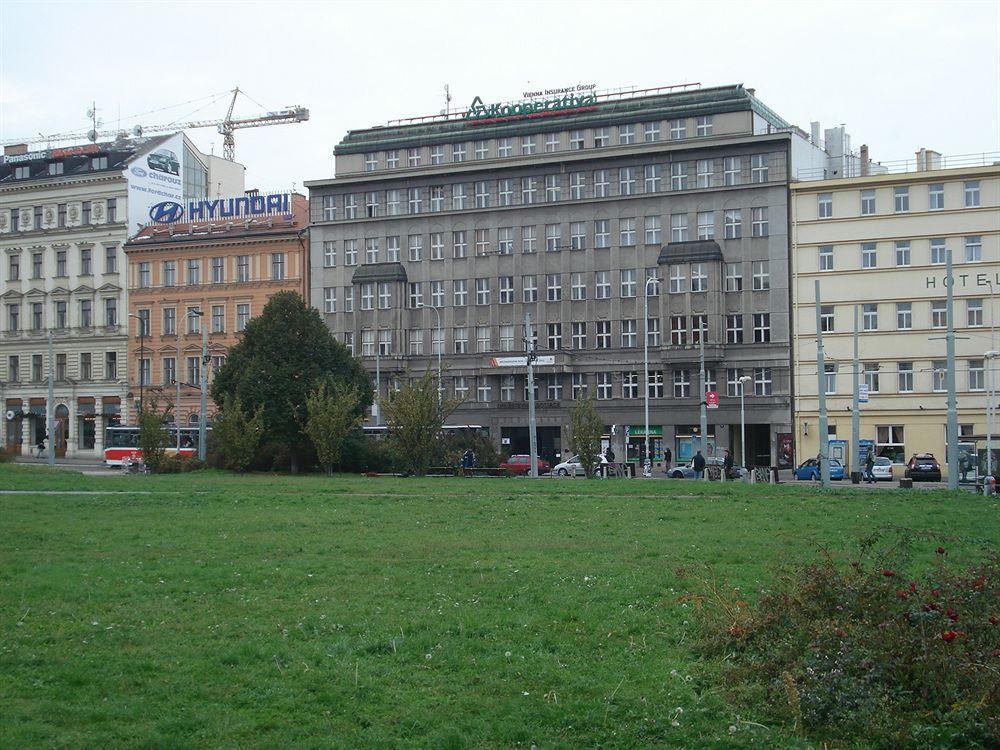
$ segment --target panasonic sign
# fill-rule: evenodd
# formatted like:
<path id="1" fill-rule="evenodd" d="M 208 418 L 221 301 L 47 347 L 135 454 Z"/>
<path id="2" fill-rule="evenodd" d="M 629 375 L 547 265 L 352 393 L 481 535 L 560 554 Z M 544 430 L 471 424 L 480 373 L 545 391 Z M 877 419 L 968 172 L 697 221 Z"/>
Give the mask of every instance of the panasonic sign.
<path id="1" fill-rule="evenodd" d="M 253 195 L 231 198 L 225 198 L 191 201 L 185 207 L 175 201 L 164 201 L 153 205 L 149 211 L 149 219 L 156 223 L 172 223 L 180 221 L 190 222 L 247 218 L 270 215 L 291 213 L 290 193 L 283 194 Z"/>

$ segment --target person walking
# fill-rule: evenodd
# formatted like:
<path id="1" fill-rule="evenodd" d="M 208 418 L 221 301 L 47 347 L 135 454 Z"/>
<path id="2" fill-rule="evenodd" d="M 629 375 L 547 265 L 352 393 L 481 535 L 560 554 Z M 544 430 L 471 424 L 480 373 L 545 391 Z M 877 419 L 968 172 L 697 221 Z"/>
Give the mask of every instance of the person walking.
<path id="1" fill-rule="evenodd" d="M 873 451 L 869 448 L 866 454 L 865 468 L 866 470 L 866 479 L 867 483 L 877 483 L 873 473 L 874 461 Z"/>
<path id="2" fill-rule="evenodd" d="M 724 479 L 728 480 L 737 478 L 733 474 L 733 458 L 729 450 L 726 449 L 723 463 L 724 475 Z"/>
<path id="3" fill-rule="evenodd" d="M 704 476 L 704 471 L 706 462 L 700 450 L 696 452 L 696 453 L 693 459 L 693 467 L 696 479 L 702 479 Z"/>
<path id="4" fill-rule="evenodd" d="M 38 458 L 43 458 L 45 453 L 47 433 L 43 431 L 40 431 L 39 436 L 36 443 L 37 455 Z"/>
<path id="5" fill-rule="evenodd" d="M 671 467 L 672 457 L 672 451 L 668 446 L 664 451 L 664 466 L 665 472 L 669 472 Z"/>

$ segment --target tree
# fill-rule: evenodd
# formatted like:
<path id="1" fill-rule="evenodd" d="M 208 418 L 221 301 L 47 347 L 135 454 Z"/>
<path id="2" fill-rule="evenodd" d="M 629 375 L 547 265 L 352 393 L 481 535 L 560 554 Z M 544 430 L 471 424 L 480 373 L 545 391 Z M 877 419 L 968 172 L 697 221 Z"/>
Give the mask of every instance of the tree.
<path id="1" fill-rule="evenodd" d="M 212 397 L 222 407 L 227 396 L 236 397 L 245 407 L 260 406 L 266 442 L 285 445 L 289 453 L 292 471 L 297 471 L 302 459 L 311 452 L 312 443 L 302 427 L 307 421 L 307 398 L 322 378 L 330 377 L 339 386 L 356 389 L 360 397 L 355 406 L 359 417 L 372 399 L 371 379 L 358 361 L 350 355 L 342 344 L 334 339 L 316 309 L 312 308 L 295 292 L 281 291 L 272 296 L 260 315 L 248 323 L 240 342 L 229 350 L 226 362 L 217 374 L 212 387 Z"/>
<path id="2" fill-rule="evenodd" d="M 212 444 L 220 456 L 225 467 L 242 473 L 246 471 L 253 462 L 264 433 L 263 414 L 263 406 L 258 404 L 252 415 L 248 415 L 238 397 L 226 396 L 223 407 L 213 420 Z"/>
<path id="3" fill-rule="evenodd" d="M 349 388 L 338 384 L 331 378 L 325 378 L 307 397 L 306 405 L 308 416 L 304 428 L 315 448 L 319 464 L 328 474 L 332 474 L 334 466 L 340 459 L 344 443 L 350 430 L 362 422 L 363 416 L 359 411 L 358 405 L 360 398 L 356 387 Z"/>
<path id="4" fill-rule="evenodd" d="M 139 430 L 138 447 L 142 454 L 143 463 L 148 467 L 150 471 L 155 473 L 164 465 L 166 449 L 170 443 L 170 437 L 168 431 L 164 429 L 165 418 L 169 411 L 160 411 L 157 398 L 153 394 L 139 412 L 138 421 Z"/>
<path id="5" fill-rule="evenodd" d="M 592 476 L 599 460 L 601 437 L 604 427 L 603 422 L 594 405 L 592 398 L 588 397 L 577 401 L 571 413 L 572 447 L 574 452 L 579 456 L 580 462 L 588 478 Z"/>
<path id="6" fill-rule="evenodd" d="M 388 430 L 388 438 L 390 449 L 401 468 L 410 473 L 421 475 L 425 473 L 440 450 L 441 428 L 447 418 L 462 401 L 447 399 L 439 404 L 436 377 L 428 370 L 420 379 L 405 386 L 395 393 L 383 404 Z"/>

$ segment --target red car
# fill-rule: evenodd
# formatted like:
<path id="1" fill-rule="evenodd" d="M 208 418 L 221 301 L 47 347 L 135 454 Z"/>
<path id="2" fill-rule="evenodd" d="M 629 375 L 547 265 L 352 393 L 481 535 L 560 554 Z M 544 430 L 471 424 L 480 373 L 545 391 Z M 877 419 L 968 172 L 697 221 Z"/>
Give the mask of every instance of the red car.
<path id="1" fill-rule="evenodd" d="M 529 473 L 530 465 L 530 455 L 513 455 L 505 462 L 500 464 L 500 468 L 506 469 L 511 476 L 526 475 Z M 539 475 L 549 472 L 551 468 L 549 462 L 539 458 L 537 461 L 537 470 Z"/>

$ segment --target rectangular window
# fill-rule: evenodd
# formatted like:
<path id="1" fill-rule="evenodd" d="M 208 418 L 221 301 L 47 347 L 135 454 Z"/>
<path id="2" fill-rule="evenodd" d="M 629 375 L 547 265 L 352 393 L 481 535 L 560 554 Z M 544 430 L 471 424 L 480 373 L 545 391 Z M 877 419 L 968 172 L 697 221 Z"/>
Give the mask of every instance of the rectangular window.
<path id="1" fill-rule="evenodd" d="M 772 373 L 771 368 L 765 367 L 763 368 L 754 368 L 754 396 L 772 396 Z"/>
<path id="2" fill-rule="evenodd" d="M 740 292 L 743 290 L 742 267 L 742 263 L 726 263 L 725 270 L 725 290 L 728 292 Z"/>
<path id="3" fill-rule="evenodd" d="M 67 276 L 67 252 L 64 250 L 60 250 L 56 252 L 56 277 L 63 277 Z"/>
<path id="4" fill-rule="evenodd" d="M 508 137 L 498 139 L 497 143 L 498 155 L 499 158 L 510 157 L 512 154 L 512 139 Z"/>
<path id="5" fill-rule="evenodd" d="M 621 375 L 622 386 L 621 387 L 622 398 L 627 399 L 634 399 L 639 397 L 639 379 L 638 372 L 634 371 L 623 371 Z"/>
<path id="6" fill-rule="evenodd" d="M 835 310 L 833 306 L 821 305 L 820 312 L 820 324 L 822 332 L 831 332 L 835 331 Z"/>
<path id="7" fill-rule="evenodd" d="M 140 262 L 138 265 L 138 287 L 145 289 L 151 287 L 151 266 L 150 262 Z"/>
<path id="8" fill-rule="evenodd" d="M 422 235 L 408 235 L 408 244 L 409 260 L 412 262 L 418 262 L 422 260 L 423 254 L 423 239 Z"/>
<path id="9" fill-rule="evenodd" d="M 444 163 L 444 148 L 441 144 L 432 146 L 431 145 L 429 158 L 431 165 L 440 165 Z"/>
<path id="10" fill-rule="evenodd" d="M 411 356 L 418 356 L 423 354 L 424 342 L 424 338 L 423 331 L 419 329 L 410 329 L 407 336 L 408 344 L 408 351 Z"/>
<path id="11" fill-rule="evenodd" d="M 878 307 L 877 303 L 866 303 L 862 305 L 862 329 L 865 331 L 873 331 L 878 329 Z"/>
<path id="12" fill-rule="evenodd" d="M 930 239 L 930 260 L 931 264 L 939 265 L 943 265 L 947 263 L 947 257 L 946 240 L 943 238 Z"/>
<path id="13" fill-rule="evenodd" d="M 687 342 L 687 321 L 686 316 L 671 316 L 669 320 L 670 324 L 671 344 L 675 346 L 684 346 Z"/>
<path id="14" fill-rule="evenodd" d="M 271 280 L 283 280 L 285 277 L 285 253 L 271 253 Z"/>
<path id="15" fill-rule="evenodd" d="M 769 265 L 769 261 L 753 261 L 752 265 L 753 283 L 753 290 L 757 291 L 762 290 L 767 290 L 770 288 Z"/>
<path id="16" fill-rule="evenodd" d="M 587 297 L 587 291 L 583 272 L 575 272 L 571 274 L 571 299 L 575 301 L 585 300 Z"/>
<path id="17" fill-rule="evenodd" d="M 169 307 L 162 310 L 162 331 L 163 335 L 176 335 L 176 308 Z"/>
<path id="18" fill-rule="evenodd" d="M 709 240 L 714 239 L 715 233 L 715 228 L 714 211 L 697 212 L 697 231 L 699 240 Z"/>
<path id="19" fill-rule="evenodd" d="M 686 277 L 683 265 L 674 265 L 670 267 L 669 288 L 670 293 L 685 293 L 687 288 Z"/>
<path id="20" fill-rule="evenodd" d="M 110 327 L 111 326 L 117 326 L 117 298 L 105 298 L 105 325 Z"/>
<path id="21" fill-rule="evenodd" d="M 983 326 L 983 299 L 966 299 L 967 317 L 967 326 L 972 327 L 979 327 Z"/>
<path id="22" fill-rule="evenodd" d="M 947 312 L 945 300 L 931 300 L 932 328 L 947 328 Z"/>
<path id="23" fill-rule="evenodd" d="M 659 216 L 648 216 L 644 218 L 644 242 L 648 245 L 656 245 L 660 244 L 662 239 L 661 234 L 661 220 Z"/>
<path id="24" fill-rule="evenodd" d="M 408 208 L 408 212 L 411 214 L 416 214 L 421 212 L 422 208 L 422 200 L 420 188 L 407 188 Z"/>
<path id="25" fill-rule="evenodd" d="M 763 183 L 768 181 L 768 154 L 755 154 L 751 156 L 751 182 L 756 183 Z"/>
<path id="26" fill-rule="evenodd" d="M 824 391 L 827 395 L 836 393 L 836 385 L 837 363 L 826 363 L 824 366 Z"/>
<path id="27" fill-rule="evenodd" d="M 409 167 L 415 167 L 420 165 L 421 161 L 421 152 L 420 148 L 407 149 L 407 162 Z"/>
<path id="28" fill-rule="evenodd" d="M 929 210 L 939 210 L 945 208 L 944 197 L 944 185 L 940 183 L 929 185 Z"/>
<path id="29" fill-rule="evenodd" d="M 440 212 L 444 210 L 444 186 L 432 186 L 429 190 L 429 208 L 431 212 Z"/>
<path id="30" fill-rule="evenodd" d="M 533 155 L 536 151 L 535 136 L 521 136 L 521 155 Z"/>
<path id="31" fill-rule="evenodd" d="M 391 287 L 389 283 L 378 283 L 378 305 L 380 310 L 391 309 Z"/>
<path id="32" fill-rule="evenodd" d="M 560 146 L 560 136 L 558 132 L 554 132 L 546 134 L 545 151 L 549 153 L 558 151 Z"/>
<path id="33" fill-rule="evenodd" d="M 378 216 L 379 202 L 379 193 L 374 191 L 370 191 L 365 193 L 366 218 L 375 218 Z"/>
<path id="34" fill-rule="evenodd" d="M 707 136 L 712 134 L 713 130 L 713 115 L 708 115 L 697 117 L 696 130 L 698 136 Z"/>
<path id="35" fill-rule="evenodd" d="M 651 193 L 659 192 L 661 188 L 661 166 L 657 164 L 644 166 L 644 193 Z"/>
<path id="36" fill-rule="evenodd" d="M 896 308 L 897 330 L 907 330 L 912 329 L 912 302 L 896 302 Z"/>
<path id="37" fill-rule="evenodd" d="M 863 243 L 861 246 L 861 267 L 865 269 L 877 268 L 877 243 Z"/>
<path id="38" fill-rule="evenodd" d="M 611 348 L 611 322 L 606 320 L 600 320 L 595 323 L 596 332 L 595 335 L 595 346 L 599 349 L 606 349 Z"/>
<path id="39" fill-rule="evenodd" d="M 626 319 L 621 321 L 621 347 L 626 348 L 632 348 L 636 346 L 636 320 L 632 319 Z"/>
<path id="40" fill-rule="evenodd" d="M 476 278 L 476 305 L 489 305 L 491 302 L 491 287 L 489 278 Z"/>
<path id="41" fill-rule="evenodd" d="M 740 344 L 744 342 L 743 331 L 743 314 L 730 314 L 726 316 L 727 324 L 727 344 Z"/>
<path id="42" fill-rule="evenodd" d="M 467 208 L 468 203 L 467 186 L 462 183 L 452 185 L 453 210 L 463 210 Z"/>
<path id="43" fill-rule="evenodd" d="M 713 178 L 713 169 L 714 163 L 712 159 L 701 159 L 696 162 L 697 176 L 697 188 L 708 188 L 712 186 Z"/>
<path id="44" fill-rule="evenodd" d="M 225 307 L 222 305 L 213 305 L 211 310 L 212 314 L 212 333 L 225 333 Z M 332 312 L 336 312 L 335 305 L 335 297 L 334 299 L 334 308 Z"/>
<path id="45" fill-rule="evenodd" d="M 200 311 L 198 307 L 188 307 L 186 312 L 187 328 L 187 334 L 199 334 L 201 331 L 201 324 L 202 326 L 201 316 L 197 314 Z"/>
<path id="46" fill-rule="evenodd" d="M 522 204 L 527 205 L 534 204 L 537 191 L 536 177 L 522 177 L 521 182 Z"/>
<path id="47" fill-rule="evenodd" d="M 623 167 L 619 169 L 619 194 L 624 197 L 635 194 L 636 178 L 636 167 Z"/>
<path id="48" fill-rule="evenodd" d="M 397 216 L 401 214 L 400 201 L 400 192 L 398 189 L 386 190 L 386 216 Z"/>
<path id="49" fill-rule="evenodd" d="M 454 330 L 454 354 L 464 354 L 468 353 L 468 329 L 465 327 L 456 327 Z"/>
<path id="50" fill-rule="evenodd" d="M 570 173 L 570 198 L 573 200 L 582 200 L 585 196 L 585 173 L 581 172 Z"/>
<path id="51" fill-rule="evenodd" d="M 177 274 L 176 261 L 163 261 L 163 285 L 167 287 L 174 287 L 177 283 Z"/>
<path id="52" fill-rule="evenodd" d="M 364 171 L 369 172 L 376 171 L 378 167 L 378 155 L 375 153 L 368 153 L 364 155 Z"/>
<path id="53" fill-rule="evenodd" d="M 742 237 L 742 213 L 741 209 L 726 209 L 724 212 L 724 237 L 727 239 L 738 239 Z"/>
<path id="54" fill-rule="evenodd" d="M 675 120 L 672 120 L 668 122 L 670 140 L 682 139 L 686 137 L 686 120 L 682 119 Z"/>
<path id="55" fill-rule="evenodd" d="M 903 267 L 910 266 L 911 262 L 911 254 L 910 241 L 906 240 L 895 242 L 895 261 L 897 267 Z"/>
<path id="56" fill-rule="evenodd" d="M 971 391 L 985 391 L 985 375 L 984 360 L 980 359 L 976 359 L 968 361 L 968 389 Z"/>
<path id="57" fill-rule="evenodd" d="M 499 304 L 513 304 L 514 300 L 514 280 L 513 276 L 501 276 L 499 279 Z"/>
<path id="58" fill-rule="evenodd" d="M 905 212 L 909 211 L 909 187 L 894 187 L 894 212 Z"/>
<path id="59" fill-rule="evenodd" d="M 598 219 L 594 221 L 595 233 L 595 249 L 605 249 L 610 247 L 610 221 L 607 219 Z"/>
<path id="60" fill-rule="evenodd" d="M 236 332 L 244 331 L 250 319 L 250 304 L 246 303 L 236 305 Z"/>
<path id="61" fill-rule="evenodd" d="M 897 362 L 897 369 L 898 391 L 901 393 L 912 392 L 914 389 L 913 362 Z"/>
<path id="62" fill-rule="evenodd" d="M 212 284 L 225 283 L 225 272 L 224 257 L 213 257 L 211 260 L 211 264 Z"/>
<path id="63" fill-rule="evenodd" d="M 323 219 L 326 221 L 332 221 L 336 219 L 336 195 L 326 195 L 322 197 L 322 203 Z"/>
<path id="64" fill-rule="evenodd" d="M 200 259 L 188 259 L 186 265 L 187 285 L 200 285 L 200 277 L 201 263 Z"/>
<path id="65" fill-rule="evenodd" d="M 660 137 L 661 127 L 660 122 L 650 122 L 644 123 L 644 142 L 648 143 L 660 141 Z"/>
<path id="66" fill-rule="evenodd" d="M 420 308 L 423 304 L 423 282 L 409 282 L 408 287 L 408 296 L 410 309 L 415 309 Z"/>
<path id="67" fill-rule="evenodd" d="M 751 224 L 753 237 L 767 237 L 769 234 L 768 207 L 756 207 L 751 209 Z"/>
<path id="68" fill-rule="evenodd" d="M 821 193 L 817 195 L 818 209 L 818 218 L 831 218 L 833 215 L 833 204 L 832 193 Z"/>
<path id="69" fill-rule="evenodd" d="M 586 322 L 572 322 L 572 347 L 576 350 L 582 350 L 586 348 L 587 338 L 587 326 Z"/>
<path id="70" fill-rule="evenodd" d="M 625 124 L 619 126 L 618 134 L 619 136 L 619 144 L 624 145 L 630 145 L 635 143 L 635 124 Z"/>
<path id="71" fill-rule="evenodd" d="M 358 202 L 356 194 L 345 195 L 345 218 L 351 220 L 358 218 Z"/>
<path id="72" fill-rule="evenodd" d="M 502 207 L 513 205 L 513 180 L 509 178 L 498 180 L 498 205 Z"/>
<path id="73" fill-rule="evenodd" d="M 479 181 L 475 183 L 475 204 L 476 208 L 488 208 L 490 204 L 489 185 L 488 181 Z"/>
<path id="74" fill-rule="evenodd" d="M 833 246 L 829 245 L 821 246 L 818 249 L 819 271 L 829 271 L 834 269 L 834 263 Z"/>
<path id="75" fill-rule="evenodd" d="M 620 247 L 634 246 L 636 243 L 635 218 L 623 218 L 619 220 L 620 234 Z"/>
<path id="76" fill-rule="evenodd" d="M 978 262 L 982 261 L 982 240 L 981 236 L 965 236 L 965 262 Z"/>
<path id="77" fill-rule="evenodd" d="M 561 323 L 549 323 L 547 326 L 547 345 L 550 350 L 556 350 L 561 349 L 561 342 L 562 344 L 561 334 L 562 328 Z"/>
<path id="78" fill-rule="evenodd" d="M 81 275 L 91 275 L 92 271 L 92 250 L 89 248 L 81 248 L 80 254 L 81 260 Z M 36 276 L 35 278 L 40 278 L 40 276 Z"/>
<path id="79" fill-rule="evenodd" d="M 606 299 L 611 297 L 610 271 L 595 271 L 595 299 Z"/>
<path id="80" fill-rule="evenodd" d="M 546 299 L 550 302 L 557 302 L 562 300 L 562 278 L 561 274 L 549 274 L 546 276 L 547 284 L 547 294 Z"/>
<path id="81" fill-rule="evenodd" d="M 392 352 L 392 330 L 380 330 L 378 334 L 379 346 L 379 352 L 380 356 L 391 356 Z"/>
<path id="82" fill-rule="evenodd" d="M 966 208 L 981 207 L 980 180 L 964 182 L 964 205 Z"/>
<path id="83" fill-rule="evenodd" d="M 875 189 L 866 189 L 861 191 L 861 206 L 860 211 L 861 215 L 875 215 Z"/>
<path id="84" fill-rule="evenodd" d="M 687 177 L 688 179 L 688 166 L 686 162 L 680 162 L 670 164 L 670 170 L 671 190 L 686 190 L 688 186 Z"/>
<path id="85" fill-rule="evenodd" d="M 561 224 L 549 224 L 545 226 L 546 234 L 546 252 L 554 252 L 561 249 Z"/>
<path id="86" fill-rule="evenodd" d="M 595 128 L 593 132 L 594 140 L 594 148 L 600 148 L 610 146 L 610 136 L 608 127 L 603 127 L 601 128 Z"/>
<path id="87" fill-rule="evenodd" d="M 944 392 L 946 389 L 947 363 L 945 360 L 937 360 L 932 362 L 932 390 L 935 392 Z"/>
<path id="88" fill-rule="evenodd" d="M 535 275 L 522 275 L 522 301 L 525 303 L 532 303 L 537 302 L 538 298 L 537 293 L 537 280 Z"/>
<path id="89" fill-rule="evenodd" d="M 766 343 L 771 340 L 770 313 L 754 313 L 752 317 L 754 332 L 754 342 L 759 343 Z"/>
<path id="90" fill-rule="evenodd" d="M 742 169 L 741 158 L 737 156 L 724 157 L 724 185 L 729 186 L 737 185 L 741 184 L 741 173 Z"/>
<path id="91" fill-rule="evenodd" d="M 570 222 L 570 250 L 582 250 L 586 249 L 586 233 L 585 222 Z"/>
<path id="92" fill-rule="evenodd" d="M 444 281 L 440 280 L 435 280 L 430 282 L 430 293 L 431 307 L 440 308 L 444 306 Z"/>
<path id="93" fill-rule="evenodd" d="M 690 371 L 686 369 L 675 369 L 673 372 L 673 394 L 674 398 L 688 398 L 691 394 L 691 384 Z"/>
<path id="94" fill-rule="evenodd" d="M 594 198 L 605 198 L 610 196 L 610 183 L 609 170 L 604 169 L 594 171 Z"/>
<path id="95" fill-rule="evenodd" d="M 474 147 L 474 158 L 477 160 L 484 160 L 489 158 L 489 140 L 480 140 L 475 142 Z"/>
<path id="96" fill-rule="evenodd" d="M 467 306 L 468 300 L 468 280 L 462 279 L 457 279 L 453 281 L 453 305 L 456 307 L 463 307 Z"/>
<path id="97" fill-rule="evenodd" d="M 636 273 L 636 269 L 624 269 L 620 271 L 620 290 L 622 298 L 628 298 L 635 297 L 637 288 Z"/>
<path id="98" fill-rule="evenodd" d="M 694 263 L 691 267 L 691 292 L 708 292 L 708 280 L 707 267 L 705 263 Z"/>

